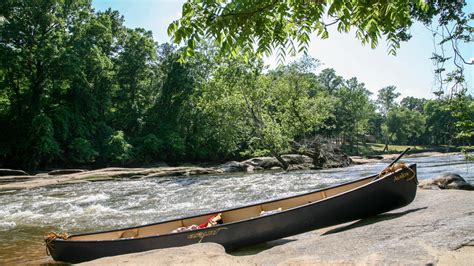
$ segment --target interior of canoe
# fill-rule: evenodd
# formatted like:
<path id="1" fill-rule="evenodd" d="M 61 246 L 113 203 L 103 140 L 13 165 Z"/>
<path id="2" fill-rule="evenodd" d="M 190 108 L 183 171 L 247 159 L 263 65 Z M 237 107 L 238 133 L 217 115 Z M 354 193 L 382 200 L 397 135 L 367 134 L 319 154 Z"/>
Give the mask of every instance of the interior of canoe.
<path id="1" fill-rule="evenodd" d="M 222 213 L 221 217 L 224 224 L 235 222 L 252 218 L 259 217 L 262 211 L 271 211 L 281 208 L 282 211 L 297 207 L 325 199 L 345 192 L 356 188 L 366 184 L 373 180 L 373 176 L 335 187 L 330 187 L 325 189 L 301 195 L 267 202 L 243 207 L 215 213 Z M 137 238 L 168 234 L 180 227 L 185 227 L 193 225 L 199 225 L 209 220 L 214 214 L 204 215 L 165 222 L 120 230 L 111 231 L 72 236 L 67 240 L 77 240 L 81 241 L 96 240 L 108 240 L 128 238 Z"/>

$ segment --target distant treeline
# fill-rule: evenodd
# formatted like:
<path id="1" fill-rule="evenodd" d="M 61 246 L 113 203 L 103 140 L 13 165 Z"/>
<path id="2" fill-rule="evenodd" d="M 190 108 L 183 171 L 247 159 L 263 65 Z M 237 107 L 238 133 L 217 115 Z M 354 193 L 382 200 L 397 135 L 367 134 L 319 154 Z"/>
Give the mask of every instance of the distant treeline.
<path id="1" fill-rule="evenodd" d="M 332 69 L 326 69 L 316 72 L 320 62 L 309 57 L 268 71 L 261 61 L 249 59 L 236 60 L 218 57 L 214 47 L 203 41 L 187 62 L 179 63 L 180 50 L 168 44 L 159 45 L 152 39 L 152 33 L 143 29 L 129 29 L 123 25 L 123 19 L 117 11 L 95 12 L 88 1 L 44 1 L 3 1 L 0 5 L 0 93 L 0 167 L 27 168 L 31 169 L 60 166 L 92 166 L 140 164 L 158 161 L 220 161 L 256 155 L 277 154 L 291 151 L 295 142 L 318 136 L 340 142 L 349 151 L 356 144 L 368 141 L 396 144 L 432 144 L 473 145 L 474 98 L 463 93 L 447 96 L 439 95 L 434 101 L 407 97 L 397 103 L 398 94 L 395 87 L 389 86 L 379 90 L 377 101 L 372 101 L 366 86 L 355 78 L 345 80 Z"/>

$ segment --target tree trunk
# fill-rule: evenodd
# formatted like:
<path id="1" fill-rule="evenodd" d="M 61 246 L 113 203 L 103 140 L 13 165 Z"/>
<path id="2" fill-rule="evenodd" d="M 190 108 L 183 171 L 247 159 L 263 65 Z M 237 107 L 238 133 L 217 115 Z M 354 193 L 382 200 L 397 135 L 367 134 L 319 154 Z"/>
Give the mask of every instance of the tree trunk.
<path id="1" fill-rule="evenodd" d="M 283 169 L 286 171 L 289 169 L 289 165 L 288 162 L 287 162 L 282 158 L 280 154 L 274 151 L 272 151 L 272 155 L 279 161 Z"/>
<path id="2" fill-rule="evenodd" d="M 387 150 L 388 152 L 388 136 L 386 136 L 385 139 L 385 144 L 384 148 L 382 152 L 385 153 Z"/>
<path id="3" fill-rule="evenodd" d="M 260 140 L 264 147 L 268 148 L 273 156 L 278 160 L 284 170 L 287 171 L 289 167 L 289 164 L 282 158 L 280 153 L 279 153 L 268 144 L 263 135 L 261 131 L 265 126 L 264 122 L 259 117 L 256 111 L 250 103 L 245 93 L 241 90 L 248 109 L 252 117 L 252 118 L 254 125 L 256 134 L 259 136 Z"/>

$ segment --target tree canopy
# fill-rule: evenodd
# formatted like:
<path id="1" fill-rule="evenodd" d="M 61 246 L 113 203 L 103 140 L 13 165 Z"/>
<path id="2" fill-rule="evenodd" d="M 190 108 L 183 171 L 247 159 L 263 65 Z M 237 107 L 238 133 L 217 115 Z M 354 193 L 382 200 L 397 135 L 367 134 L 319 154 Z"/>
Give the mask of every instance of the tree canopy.
<path id="1" fill-rule="evenodd" d="M 287 54 L 294 54 L 307 51 L 310 41 L 310 36 L 313 32 L 319 37 L 324 39 L 329 37 L 328 27 L 335 26 L 339 32 L 348 32 L 353 29 L 357 38 L 363 43 L 376 47 L 380 39 L 384 38 L 388 41 L 389 53 L 395 54 L 401 42 L 410 39 L 409 28 L 417 20 L 429 24 L 435 16 L 440 16 L 440 23 L 446 24 L 453 20 L 460 22 L 465 28 L 458 27 L 457 33 L 459 38 L 466 38 L 466 16 L 461 9 L 467 4 L 463 1 L 450 1 L 438 0 L 434 1 L 412 0 L 379 1 L 335 0 L 331 1 L 321 0 L 235 0 L 231 1 L 211 0 L 206 1 L 196 0 L 189 0 L 183 5 L 182 17 L 169 25 L 168 33 L 173 36 L 175 43 L 184 43 L 187 48 L 184 56 L 191 56 L 197 43 L 203 39 L 212 39 L 223 54 L 230 54 L 234 56 L 240 53 L 247 55 L 253 54 L 262 55 L 268 55 L 276 49 L 280 58 L 284 58 Z"/>

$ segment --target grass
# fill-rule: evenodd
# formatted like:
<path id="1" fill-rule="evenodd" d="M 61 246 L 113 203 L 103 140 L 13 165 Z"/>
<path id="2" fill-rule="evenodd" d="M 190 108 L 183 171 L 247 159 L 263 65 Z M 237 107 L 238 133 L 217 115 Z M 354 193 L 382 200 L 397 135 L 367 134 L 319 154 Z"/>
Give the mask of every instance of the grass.
<path id="1" fill-rule="evenodd" d="M 437 145 L 439 146 L 431 145 L 390 145 L 389 143 L 387 153 L 399 153 L 403 152 L 406 148 L 411 148 L 411 152 L 417 153 L 422 152 L 428 152 L 432 151 L 443 152 L 459 152 L 463 150 L 470 152 L 474 151 L 474 146 L 454 146 L 448 147 L 448 145 Z M 383 149 L 386 144 L 380 143 L 367 143 L 365 144 L 359 143 L 351 149 L 345 146 L 345 150 L 351 155 L 370 155 L 379 154 L 383 153 Z"/>

